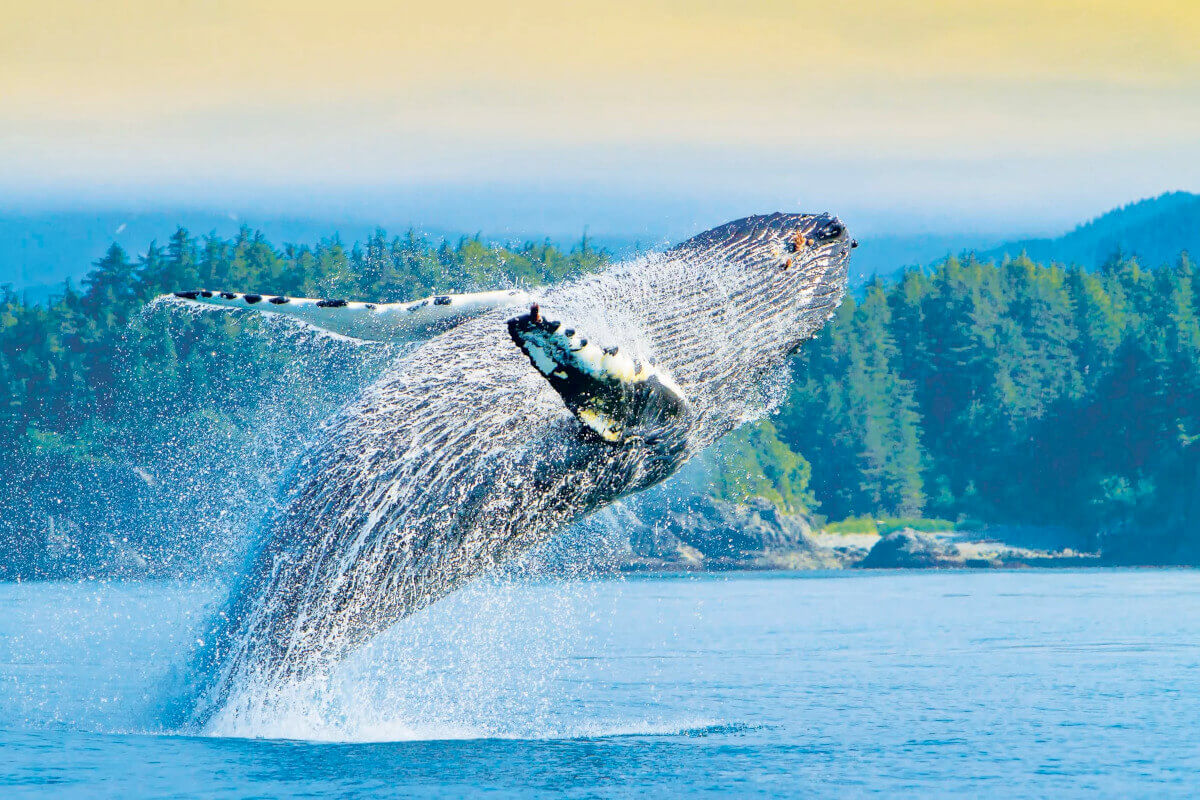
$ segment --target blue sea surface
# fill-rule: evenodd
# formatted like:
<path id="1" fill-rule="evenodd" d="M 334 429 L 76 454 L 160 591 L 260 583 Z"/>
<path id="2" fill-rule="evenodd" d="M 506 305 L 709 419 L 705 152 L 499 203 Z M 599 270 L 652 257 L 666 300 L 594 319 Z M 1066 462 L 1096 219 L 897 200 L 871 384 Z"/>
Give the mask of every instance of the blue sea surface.
<path id="1" fill-rule="evenodd" d="M 919 797 L 1192 797 L 1200 787 L 1200 573 L 1182 570 L 779 574 L 528 582 L 486 581 L 399 626 L 325 687 L 284 707 L 278 718 L 234 717 L 202 736 L 164 732 L 156 717 L 219 592 L 211 585 L 171 583 L 0 584 L 0 797 L 580 797 L 672 796 Z"/>

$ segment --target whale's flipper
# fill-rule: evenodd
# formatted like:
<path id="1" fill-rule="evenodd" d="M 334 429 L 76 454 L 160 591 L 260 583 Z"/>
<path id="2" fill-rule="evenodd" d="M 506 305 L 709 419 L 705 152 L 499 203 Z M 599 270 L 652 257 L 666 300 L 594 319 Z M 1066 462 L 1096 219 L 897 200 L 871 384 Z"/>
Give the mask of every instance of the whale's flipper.
<path id="1" fill-rule="evenodd" d="M 665 371 L 613 348 L 602 348 L 559 322 L 544 320 L 537 305 L 532 305 L 528 313 L 509 320 L 508 329 L 513 340 L 562 398 L 567 407 L 588 429 L 606 442 L 618 444 L 637 438 L 647 439 L 678 430 L 686 417 L 688 405 L 683 393 Z"/>
<path id="2" fill-rule="evenodd" d="M 439 295 L 404 303 L 375 303 L 328 299 L 304 298 L 202 290 L 177 292 L 172 297 L 205 306 L 252 310 L 283 315 L 323 330 L 358 339 L 376 341 L 407 341 L 422 340 L 450 328 L 467 319 L 498 309 L 529 303 L 528 294 L 518 290 Z"/>

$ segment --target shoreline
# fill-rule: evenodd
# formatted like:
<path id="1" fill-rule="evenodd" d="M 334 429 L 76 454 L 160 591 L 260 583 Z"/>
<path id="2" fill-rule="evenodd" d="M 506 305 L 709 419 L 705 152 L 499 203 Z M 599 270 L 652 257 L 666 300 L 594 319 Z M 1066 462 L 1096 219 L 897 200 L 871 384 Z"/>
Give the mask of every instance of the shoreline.
<path id="1" fill-rule="evenodd" d="M 750 498 L 743 503 L 732 503 L 696 496 L 682 505 L 635 502 L 617 504 L 608 512 L 608 523 L 627 535 L 628 545 L 611 556 L 616 567 L 624 572 L 657 571 L 673 572 L 880 569 L 1045 569 L 1111 566 L 1121 564 L 1095 547 L 1095 539 L 1058 526 L 992 525 L 969 530 L 896 528 L 882 522 L 871 532 L 836 530 L 840 523 L 823 526 L 806 514 L 787 514 L 762 498 Z"/>

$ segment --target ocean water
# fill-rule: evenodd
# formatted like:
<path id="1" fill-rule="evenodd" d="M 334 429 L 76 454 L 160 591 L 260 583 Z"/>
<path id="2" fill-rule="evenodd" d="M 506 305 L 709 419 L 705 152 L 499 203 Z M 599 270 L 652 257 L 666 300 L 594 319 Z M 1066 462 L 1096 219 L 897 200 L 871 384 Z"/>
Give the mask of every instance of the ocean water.
<path id="1" fill-rule="evenodd" d="M 1200 571 L 1097 571 L 802 574 L 609 579 L 584 582 L 482 582 L 402 624 L 338 672 L 288 697 L 245 703 L 198 736 L 163 731 L 157 716 L 219 590 L 205 583 L 29 584 L 0 586 L 0 797 L 624 797 L 628 796 L 961 797 L 1190 797 L 1200 789 Z"/>

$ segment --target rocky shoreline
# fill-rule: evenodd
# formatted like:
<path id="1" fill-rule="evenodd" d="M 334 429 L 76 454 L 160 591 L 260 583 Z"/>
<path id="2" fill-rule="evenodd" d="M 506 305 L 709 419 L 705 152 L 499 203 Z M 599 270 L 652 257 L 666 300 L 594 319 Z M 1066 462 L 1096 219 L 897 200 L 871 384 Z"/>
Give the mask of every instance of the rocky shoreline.
<path id="1" fill-rule="evenodd" d="M 1101 554 L 1090 550 L 1075 532 L 1052 528 L 982 528 L 976 531 L 917 531 L 910 528 L 879 534 L 841 534 L 824 532 L 806 515 L 781 513 L 771 502 L 755 497 L 742 504 L 732 504 L 698 496 L 680 507 L 619 504 L 611 511 L 613 524 L 628 535 L 628 544 L 614 559 L 619 570 L 630 572 L 676 572 L 746 570 L 804 570 L 1065 567 L 1098 566 L 1105 563 Z"/>
<path id="2" fill-rule="evenodd" d="M 583 562 L 631 573 L 755 570 L 802 571 L 808 570 L 1072 567 L 1141 562 L 1111 557 L 1075 532 L 1060 528 L 995 526 L 973 530 L 885 530 L 884 534 L 830 532 L 810 515 L 781 513 L 771 502 L 757 497 L 735 505 L 699 493 L 668 500 L 661 493 L 619 502 L 583 522 L 563 538 L 564 548 L 547 562 L 553 572 Z M 195 519 L 183 513 L 194 506 L 156 503 L 156 483 L 146 475 L 125 471 L 102 477 L 121 491 L 86 493 L 53 493 L 54 481 L 31 482 L 21 494 L 25 503 L 0 521 L 0 531 L 9 526 L 10 556 L 0 562 L 0 580 L 164 577 L 200 574 L 223 565 L 230 555 L 220 544 L 237 536 L 214 530 L 193 530 Z M 162 539 L 165 530 L 175 531 L 170 548 Z M 215 512 L 198 514 L 200 519 L 220 519 Z"/>

